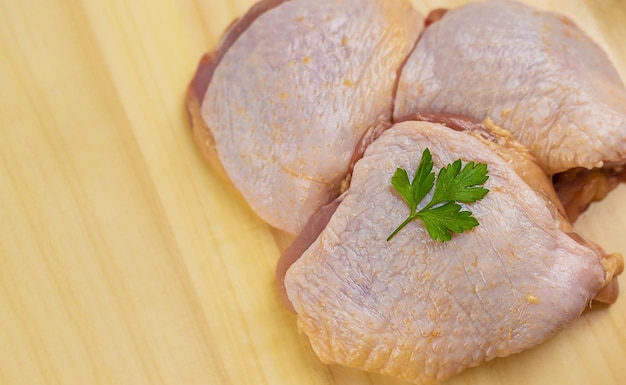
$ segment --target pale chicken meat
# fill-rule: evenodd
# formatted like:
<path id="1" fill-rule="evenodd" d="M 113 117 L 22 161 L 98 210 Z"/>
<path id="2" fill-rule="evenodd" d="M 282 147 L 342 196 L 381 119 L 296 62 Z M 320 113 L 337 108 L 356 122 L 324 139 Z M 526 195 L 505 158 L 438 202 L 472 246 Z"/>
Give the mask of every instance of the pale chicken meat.
<path id="1" fill-rule="evenodd" d="M 258 215 L 273 226 L 295 234 L 299 232 L 311 214 L 338 195 L 341 183 L 347 171 L 357 144 L 370 124 L 377 120 L 391 120 L 393 95 L 400 68 L 423 28 L 423 17 L 405 0 L 318 0 L 264 1 L 255 5 L 243 18 L 232 25 L 217 50 L 203 58 L 189 92 L 187 103 L 193 123 L 196 141 L 203 151 L 227 176 Z"/>
<path id="2" fill-rule="evenodd" d="M 507 1 L 470 4 L 457 10 L 433 12 L 426 22 L 407 0 L 262 0 L 229 27 L 218 47 L 202 58 L 186 97 L 196 143 L 217 170 L 230 180 L 254 211 L 270 225 L 300 236 L 285 252 L 277 265 L 277 282 L 286 305 L 297 314 L 299 326 L 322 361 L 389 375 L 418 384 L 437 383 L 482 362 L 516 353 L 539 344 L 576 319 L 593 300 L 611 304 L 618 296 L 617 276 L 623 271 L 622 255 L 607 253 L 575 232 L 570 221 L 593 199 L 599 199 L 624 177 L 626 91 L 604 52 L 568 19 Z M 479 202 L 461 205 L 472 212 L 479 225 L 444 242 L 434 241 L 419 221 L 411 222 L 389 241 L 388 237 L 405 219 L 410 209 L 389 182 L 398 166 L 413 173 L 425 148 L 431 151 L 436 170 L 458 159 L 488 164 L 487 195 Z"/>
<path id="3" fill-rule="evenodd" d="M 537 10 L 521 3 L 509 1 L 489 1 L 469 4 L 443 13 L 439 11 L 433 21 L 425 30 L 403 69 L 399 82 L 394 114 L 397 119 L 412 112 L 460 114 L 480 120 L 489 117 L 497 124 L 511 131 L 518 140 L 529 147 L 546 173 L 551 175 L 571 170 L 556 186 L 573 220 L 593 200 L 600 199 L 625 176 L 623 164 L 626 157 L 626 90 L 619 75 L 604 51 L 569 19 L 561 15 Z M 603 167 L 603 172 L 588 173 L 583 170 Z"/>
<path id="4" fill-rule="evenodd" d="M 598 292 L 611 285 L 621 269 L 621 256 L 609 255 L 577 235 L 561 214 L 558 201 L 553 201 L 550 182 L 523 147 L 495 126 L 488 134 L 453 130 L 437 123 L 410 120 L 395 124 L 370 145 L 354 168 L 350 187 L 333 206 L 334 212 L 317 237 L 309 236 L 311 242 L 299 259 L 290 258 L 289 266 L 279 267 L 279 275 L 283 272 L 286 299 L 297 314 L 299 327 L 308 337 L 312 347 L 322 361 L 389 375 L 419 384 L 430 384 L 445 380 L 467 368 L 495 358 L 519 352 L 541 343 L 577 318 Z M 408 215 L 408 207 L 389 182 L 398 166 L 414 174 L 424 148 L 429 148 L 436 170 L 459 159 L 487 164 L 489 177 L 484 186 L 491 191 L 480 201 L 463 207 L 471 211 L 480 224 L 471 230 L 455 235 L 447 242 L 433 241 L 419 221 L 411 222 L 391 240 L 386 239 Z"/>

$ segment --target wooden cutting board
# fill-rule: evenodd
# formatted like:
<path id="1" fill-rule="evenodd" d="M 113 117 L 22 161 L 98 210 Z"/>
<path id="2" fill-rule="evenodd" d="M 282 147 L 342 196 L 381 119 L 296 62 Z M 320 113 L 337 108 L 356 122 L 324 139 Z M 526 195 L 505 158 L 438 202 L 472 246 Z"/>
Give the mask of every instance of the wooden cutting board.
<path id="1" fill-rule="evenodd" d="M 275 261 L 291 237 L 269 228 L 252 213 L 238 194 L 209 168 L 192 143 L 183 103 L 184 93 L 200 56 L 216 44 L 224 28 L 251 5 L 252 0 L 149 0 L 71 1 L 0 0 L 0 385 L 77 384 L 267 384 L 330 385 L 401 384 L 388 378 L 320 363 L 295 327 L 295 317 L 280 306 L 272 277 Z M 626 382 L 626 294 L 611 308 L 594 308 L 550 341 L 522 354 L 493 361 L 455 377 L 448 384 L 617 384 Z M 536 0 L 528 3 L 567 14 L 607 50 L 626 80 L 626 1 Z M 626 252 L 626 187 L 621 187 L 579 219 L 578 229 L 610 251 Z M 415 1 L 415 6 L 424 13 L 435 7 L 459 5 L 465 1 Z"/>

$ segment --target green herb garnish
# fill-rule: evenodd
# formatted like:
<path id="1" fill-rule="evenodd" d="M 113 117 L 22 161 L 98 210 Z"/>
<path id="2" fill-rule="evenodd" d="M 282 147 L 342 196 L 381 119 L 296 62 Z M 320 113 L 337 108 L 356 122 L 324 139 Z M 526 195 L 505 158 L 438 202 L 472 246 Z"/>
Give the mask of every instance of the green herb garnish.
<path id="1" fill-rule="evenodd" d="M 410 208 L 410 214 L 387 239 L 388 242 L 403 228 L 412 221 L 418 218 L 423 222 L 427 231 L 433 240 L 437 240 L 443 242 L 451 239 L 451 232 L 461 233 L 479 225 L 478 221 L 473 217 L 471 212 L 461 210 L 461 206 L 456 202 L 467 203 L 473 203 L 483 198 L 490 191 L 480 186 L 488 180 L 487 164 L 471 162 L 467 163 L 463 167 L 460 159 L 442 168 L 435 180 L 435 174 L 432 170 L 433 164 L 430 151 L 427 147 L 423 153 L 418 167 L 411 182 L 405 169 L 397 168 L 391 180 L 391 184 L 404 199 Z M 434 186 L 435 188 L 430 202 L 418 210 L 418 205 Z"/>

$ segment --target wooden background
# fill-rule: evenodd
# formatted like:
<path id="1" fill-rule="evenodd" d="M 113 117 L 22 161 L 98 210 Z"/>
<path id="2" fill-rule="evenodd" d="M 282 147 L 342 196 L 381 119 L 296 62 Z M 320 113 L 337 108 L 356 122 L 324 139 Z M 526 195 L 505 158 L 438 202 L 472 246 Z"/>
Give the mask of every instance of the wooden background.
<path id="1" fill-rule="evenodd" d="M 226 25 L 250 6 L 253 0 L 18 0 L 0 0 L 0 384 L 20 385 L 57 384 L 240 384 L 391 385 L 399 382 L 381 376 L 320 364 L 295 326 L 295 317 L 282 308 L 273 285 L 274 264 L 290 237 L 269 228 L 252 213 L 237 194 L 208 167 L 192 143 L 183 103 L 184 93 L 200 55 L 215 45 Z M 549 342 L 520 355 L 494 361 L 455 377 L 448 384 L 613 384 L 626 383 L 626 297 L 626 292 L 611 308 L 595 308 Z M 540 0 L 527 2 L 568 14 L 607 50 L 626 80 L 626 1 Z M 610 251 L 626 252 L 626 187 L 622 186 L 581 218 L 576 227 Z M 459 5 L 464 1 L 415 1 L 415 6 L 424 13 L 434 7 Z"/>

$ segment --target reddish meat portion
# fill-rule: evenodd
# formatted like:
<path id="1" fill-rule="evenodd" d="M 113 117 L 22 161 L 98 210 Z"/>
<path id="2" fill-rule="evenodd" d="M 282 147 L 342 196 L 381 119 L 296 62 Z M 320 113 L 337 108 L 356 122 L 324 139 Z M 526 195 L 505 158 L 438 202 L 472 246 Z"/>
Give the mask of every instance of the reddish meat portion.
<path id="1" fill-rule="evenodd" d="M 425 27 L 427 27 L 436 22 L 442 19 L 445 14 L 448 10 L 445 8 L 440 8 L 432 11 L 428 14 L 425 20 Z"/>
<path id="2" fill-rule="evenodd" d="M 592 202 L 604 199 L 608 193 L 620 184 L 626 182 L 626 167 L 623 165 L 609 165 L 608 167 L 592 169 L 576 168 L 554 175 L 553 180 L 556 191 L 561 201 L 567 212 L 569 219 L 573 222 L 577 219 L 580 214 L 585 211 Z"/>
<path id="3" fill-rule="evenodd" d="M 302 231 L 286 250 L 282 254 L 277 264 L 276 273 L 276 280 L 281 298 L 286 307 L 295 312 L 286 294 L 284 283 L 284 278 L 287 271 L 301 256 L 317 238 L 323 229 L 324 229 L 340 203 L 339 197 L 332 202 L 323 206 L 312 215 L 307 222 Z"/>

